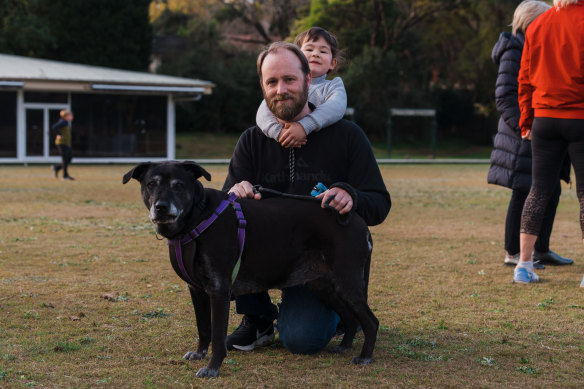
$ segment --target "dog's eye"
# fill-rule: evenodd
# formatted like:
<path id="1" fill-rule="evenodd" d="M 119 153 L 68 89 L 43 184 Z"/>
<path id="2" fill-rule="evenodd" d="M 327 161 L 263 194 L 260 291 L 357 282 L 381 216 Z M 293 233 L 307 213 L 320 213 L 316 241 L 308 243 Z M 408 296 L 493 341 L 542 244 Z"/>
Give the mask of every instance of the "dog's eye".
<path id="1" fill-rule="evenodd" d="M 157 184 L 157 182 L 153 180 L 147 183 L 147 187 L 151 189 L 155 188 Z"/>
<path id="2" fill-rule="evenodd" d="M 184 188 L 184 184 L 180 182 L 173 182 L 171 186 L 172 189 L 178 191 L 182 190 Z"/>

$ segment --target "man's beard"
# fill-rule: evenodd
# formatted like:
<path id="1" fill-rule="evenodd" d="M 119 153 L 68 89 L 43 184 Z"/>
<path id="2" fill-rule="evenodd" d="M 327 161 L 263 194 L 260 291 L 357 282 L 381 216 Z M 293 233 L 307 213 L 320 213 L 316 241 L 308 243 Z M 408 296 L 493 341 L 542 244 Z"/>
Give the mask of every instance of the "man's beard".
<path id="1" fill-rule="evenodd" d="M 279 119 L 286 122 L 290 122 L 300 114 L 306 104 L 308 96 L 308 88 L 306 83 L 305 83 L 301 92 L 297 95 L 289 93 L 279 94 L 271 98 L 267 98 L 264 92 L 264 96 L 267 105 L 271 112 Z M 281 104 L 277 102 L 291 98 L 291 101 Z"/>

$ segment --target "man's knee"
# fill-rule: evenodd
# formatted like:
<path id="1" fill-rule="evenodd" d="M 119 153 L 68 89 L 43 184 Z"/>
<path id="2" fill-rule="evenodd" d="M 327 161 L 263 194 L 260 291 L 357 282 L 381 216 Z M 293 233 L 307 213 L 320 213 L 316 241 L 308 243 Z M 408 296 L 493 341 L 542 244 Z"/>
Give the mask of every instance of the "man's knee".
<path id="1" fill-rule="evenodd" d="M 312 354 L 324 349 L 335 333 L 339 318 L 337 314 L 323 303 L 305 286 L 297 286 L 284 290 L 278 319 L 279 338 L 283 345 L 293 353 L 300 354 Z"/>
<path id="2" fill-rule="evenodd" d="M 291 352 L 295 354 L 313 354 L 320 351 L 326 347 L 335 332 L 338 321 L 332 321 L 328 328 L 305 328 L 299 325 L 288 325 L 284 324 L 279 326 L 279 338 L 283 346 Z"/>

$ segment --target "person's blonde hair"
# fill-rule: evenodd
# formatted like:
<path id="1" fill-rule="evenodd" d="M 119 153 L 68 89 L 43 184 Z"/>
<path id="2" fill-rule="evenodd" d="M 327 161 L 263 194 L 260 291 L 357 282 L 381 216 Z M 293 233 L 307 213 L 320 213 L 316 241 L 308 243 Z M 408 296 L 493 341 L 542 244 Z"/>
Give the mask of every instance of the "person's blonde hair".
<path id="1" fill-rule="evenodd" d="M 519 4 L 515 10 L 512 25 L 512 33 L 515 37 L 519 33 L 525 34 L 528 26 L 540 15 L 544 12 L 551 8 L 551 6 L 543 1 L 529 0 L 525 0 Z M 562 0 L 555 0 L 560 1 Z"/>
<path id="2" fill-rule="evenodd" d="M 65 118 L 65 116 L 72 115 L 72 111 L 68 110 L 61 110 L 60 112 L 60 116 L 61 118 Z"/>
<path id="3" fill-rule="evenodd" d="M 557 9 L 570 5 L 575 4 L 579 2 L 579 0 L 554 0 L 553 2 L 554 6 Z"/>

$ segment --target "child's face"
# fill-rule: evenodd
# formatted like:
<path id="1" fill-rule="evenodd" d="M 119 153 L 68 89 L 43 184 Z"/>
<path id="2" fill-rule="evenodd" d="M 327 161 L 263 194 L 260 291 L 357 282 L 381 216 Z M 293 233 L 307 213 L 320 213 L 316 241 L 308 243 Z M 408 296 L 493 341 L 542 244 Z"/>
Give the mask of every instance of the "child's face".
<path id="1" fill-rule="evenodd" d="M 315 41 L 309 41 L 305 40 L 301 47 L 301 51 L 303 52 L 308 60 L 312 78 L 319 77 L 328 73 L 329 71 L 334 69 L 337 63 L 336 58 L 332 59 L 332 54 L 330 46 L 321 36 Z"/>

